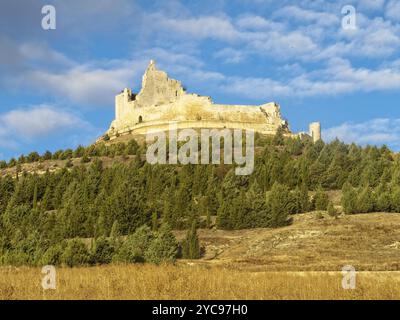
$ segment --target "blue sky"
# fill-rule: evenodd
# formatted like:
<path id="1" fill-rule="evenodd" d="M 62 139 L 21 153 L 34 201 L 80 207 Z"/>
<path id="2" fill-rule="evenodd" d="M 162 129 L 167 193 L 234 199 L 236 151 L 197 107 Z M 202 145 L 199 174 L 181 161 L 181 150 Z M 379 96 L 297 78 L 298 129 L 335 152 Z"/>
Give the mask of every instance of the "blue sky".
<path id="1" fill-rule="evenodd" d="M 252 0 L 152 1 L 104 0 L 5 0 L 0 3 L 0 158 L 7 159 L 35 150 L 41 152 L 89 144 L 106 131 L 114 116 L 114 96 L 125 87 L 139 90 L 142 74 L 150 59 L 156 60 L 158 67 L 168 72 L 171 77 L 181 80 L 190 92 L 211 96 L 216 103 L 259 104 L 271 101 L 278 102 L 293 131 L 306 131 L 310 122 L 318 120 L 322 122 L 324 140 L 330 140 L 337 137 L 348 142 L 363 144 L 386 144 L 398 151 L 400 145 L 400 0 L 350 0 L 340 1 L 314 0 L 292 1 Z M 56 8 L 57 29 L 46 31 L 41 28 L 41 7 L 49 3 Z M 356 10 L 356 30 L 342 29 L 342 7 L 351 4 Z"/>

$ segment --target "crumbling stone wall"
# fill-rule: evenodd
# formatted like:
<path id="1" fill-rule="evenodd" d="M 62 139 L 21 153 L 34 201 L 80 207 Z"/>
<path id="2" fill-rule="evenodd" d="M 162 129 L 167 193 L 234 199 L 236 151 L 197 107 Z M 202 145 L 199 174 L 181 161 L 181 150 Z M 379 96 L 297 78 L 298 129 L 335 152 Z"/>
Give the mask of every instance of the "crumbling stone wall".
<path id="1" fill-rule="evenodd" d="M 169 78 L 166 73 L 157 69 L 155 63 L 151 61 L 144 75 L 140 92 L 136 95 L 129 89 L 125 89 L 115 98 L 116 118 L 112 123 L 108 133 L 112 139 L 117 133 L 122 134 L 129 132 L 135 134 L 144 134 L 149 131 L 167 130 L 169 122 L 176 122 L 179 128 L 223 128 L 253 130 L 265 134 L 274 134 L 281 127 L 287 135 L 291 134 L 288 123 L 282 118 L 279 105 L 274 102 L 256 106 L 244 105 L 230 105 L 214 104 L 210 97 L 200 96 L 196 94 L 186 93 L 179 81 Z"/>

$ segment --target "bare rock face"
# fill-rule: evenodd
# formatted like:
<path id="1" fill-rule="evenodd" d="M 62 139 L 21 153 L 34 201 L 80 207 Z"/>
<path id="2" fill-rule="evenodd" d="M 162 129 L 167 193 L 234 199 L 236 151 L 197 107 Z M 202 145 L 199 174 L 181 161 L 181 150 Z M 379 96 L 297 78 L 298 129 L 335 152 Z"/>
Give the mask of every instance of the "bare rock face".
<path id="1" fill-rule="evenodd" d="M 120 134 L 145 134 L 149 132 L 164 131 L 169 129 L 169 123 L 174 122 L 179 129 L 190 128 L 221 128 L 251 130 L 264 134 L 275 134 L 279 128 L 287 135 L 291 135 L 288 123 L 282 118 L 279 105 L 274 102 L 256 106 L 246 105 L 230 105 L 214 104 L 210 97 L 201 96 L 185 92 L 180 81 L 169 78 L 165 72 L 157 69 L 154 61 L 150 61 L 142 80 L 142 87 L 139 93 L 135 94 L 129 89 L 124 89 L 115 99 L 116 118 L 112 123 L 108 133 L 111 139 Z M 317 126 L 314 126 L 313 137 L 320 137 Z"/>

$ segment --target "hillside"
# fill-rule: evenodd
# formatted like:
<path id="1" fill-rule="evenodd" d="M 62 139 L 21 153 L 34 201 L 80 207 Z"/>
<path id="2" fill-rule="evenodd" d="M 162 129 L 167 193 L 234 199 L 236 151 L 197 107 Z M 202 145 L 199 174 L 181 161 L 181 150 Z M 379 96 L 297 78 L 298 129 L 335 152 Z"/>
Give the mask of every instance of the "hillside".
<path id="1" fill-rule="evenodd" d="M 47 172 L 53 173 L 69 166 L 69 170 L 75 167 L 79 167 L 83 166 L 87 168 L 93 163 L 94 159 L 90 159 L 86 162 L 83 162 L 81 157 L 61 160 L 54 159 L 21 164 L 19 168 L 15 166 L 10 168 L 6 168 L 0 169 L 0 177 L 9 175 L 10 176 L 15 177 L 18 169 L 21 172 L 25 172 L 29 174 L 35 174 L 42 175 Z M 95 159 L 102 161 L 103 167 L 108 168 L 115 164 L 127 164 L 136 157 L 133 155 L 126 155 L 124 156 L 116 156 L 112 157 L 106 156 L 96 157 Z"/>
<path id="2" fill-rule="evenodd" d="M 400 209 L 400 162 L 398 156 L 385 147 L 361 147 L 336 141 L 326 144 L 321 141 L 314 143 L 308 139 L 285 138 L 281 131 L 274 136 L 256 136 L 253 175 L 236 176 L 234 165 L 217 164 L 199 165 L 152 165 L 146 162 L 146 146 L 127 137 L 113 141 L 40 155 L 36 152 L 0 164 L 0 265 L 33 265 L 50 264 L 71 266 L 105 264 L 113 262 L 151 262 L 174 261 L 178 258 L 201 258 L 200 262 L 252 267 L 258 266 L 265 269 L 336 270 L 343 262 L 359 264 L 360 269 L 397 269 L 391 246 L 397 247 L 396 241 L 392 238 Z M 374 212 L 392 212 L 381 216 L 388 221 L 377 222 Z M 379 251 L 382 258 L 376 260 L 371 253 Z M 200 252 L 196 232 L 205 251 Z M 366 257 L 359 260 L 361 251 Z M 364 216 L 357 213 L 370 213 Z"/>
<path id="3" fill-rule="evenodd" d="M 274 229 L 256 228 L 258 229 L 229 231 L 221 230 L 199 230 L 200 241 L 205 247 L 205 256 L 196 263 L 203 265 L 215 265 L 238 269 L 257 271 L 340 271 L 344 265 L 353 265 L 357 271 L 377 271 L 400 270 L 400 214 L 379 213 L 348 215 L 341 215 L 337 220 L 326 215 L 322 219 L 318 219 L 315 212 L 294 215 L 292 225 L 285 227 Z M 183 233 L 178 231 L 178 238 L 183 237 Z"/>

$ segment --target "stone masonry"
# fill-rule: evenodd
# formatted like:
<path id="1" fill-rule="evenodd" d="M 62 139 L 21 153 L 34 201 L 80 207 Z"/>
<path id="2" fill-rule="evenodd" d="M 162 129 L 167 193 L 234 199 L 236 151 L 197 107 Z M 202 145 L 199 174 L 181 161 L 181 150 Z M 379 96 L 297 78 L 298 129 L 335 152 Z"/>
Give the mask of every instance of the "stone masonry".
<path id="1" fill-rule="evenodd" d="M 166 73 L 157 69 L 154 61 L 150 61 L 142 81 L 142 87 L 139 93 L 135 94 L 129 89 L 124 89 L 115 99 L 116 117 L 107 133 L 112 139 L 119 135 L 128 134 L 145 134 L 151 132 L 163 131 L 168 130 L 170 122 L 175 122 L 178 129 L 193 128 L 204 128 L 253 130 L 262 134 L 275 134 L 280 127 L 286 136 L 302 136 L 306 133 L 291 134 L 287 121 L 282 118 L 280 111 L 280 107 L 277 103 L 272 102 L 256 106 L 248 105 L 230 105 L 214 104 L 210 97 L 202 96 L 186 92 L 180 81 L 170 79 Z M 310 136 L 316 141 L 321 139 L 321 128 L 319 123 L 312 123 L 310 127 Z"/>

